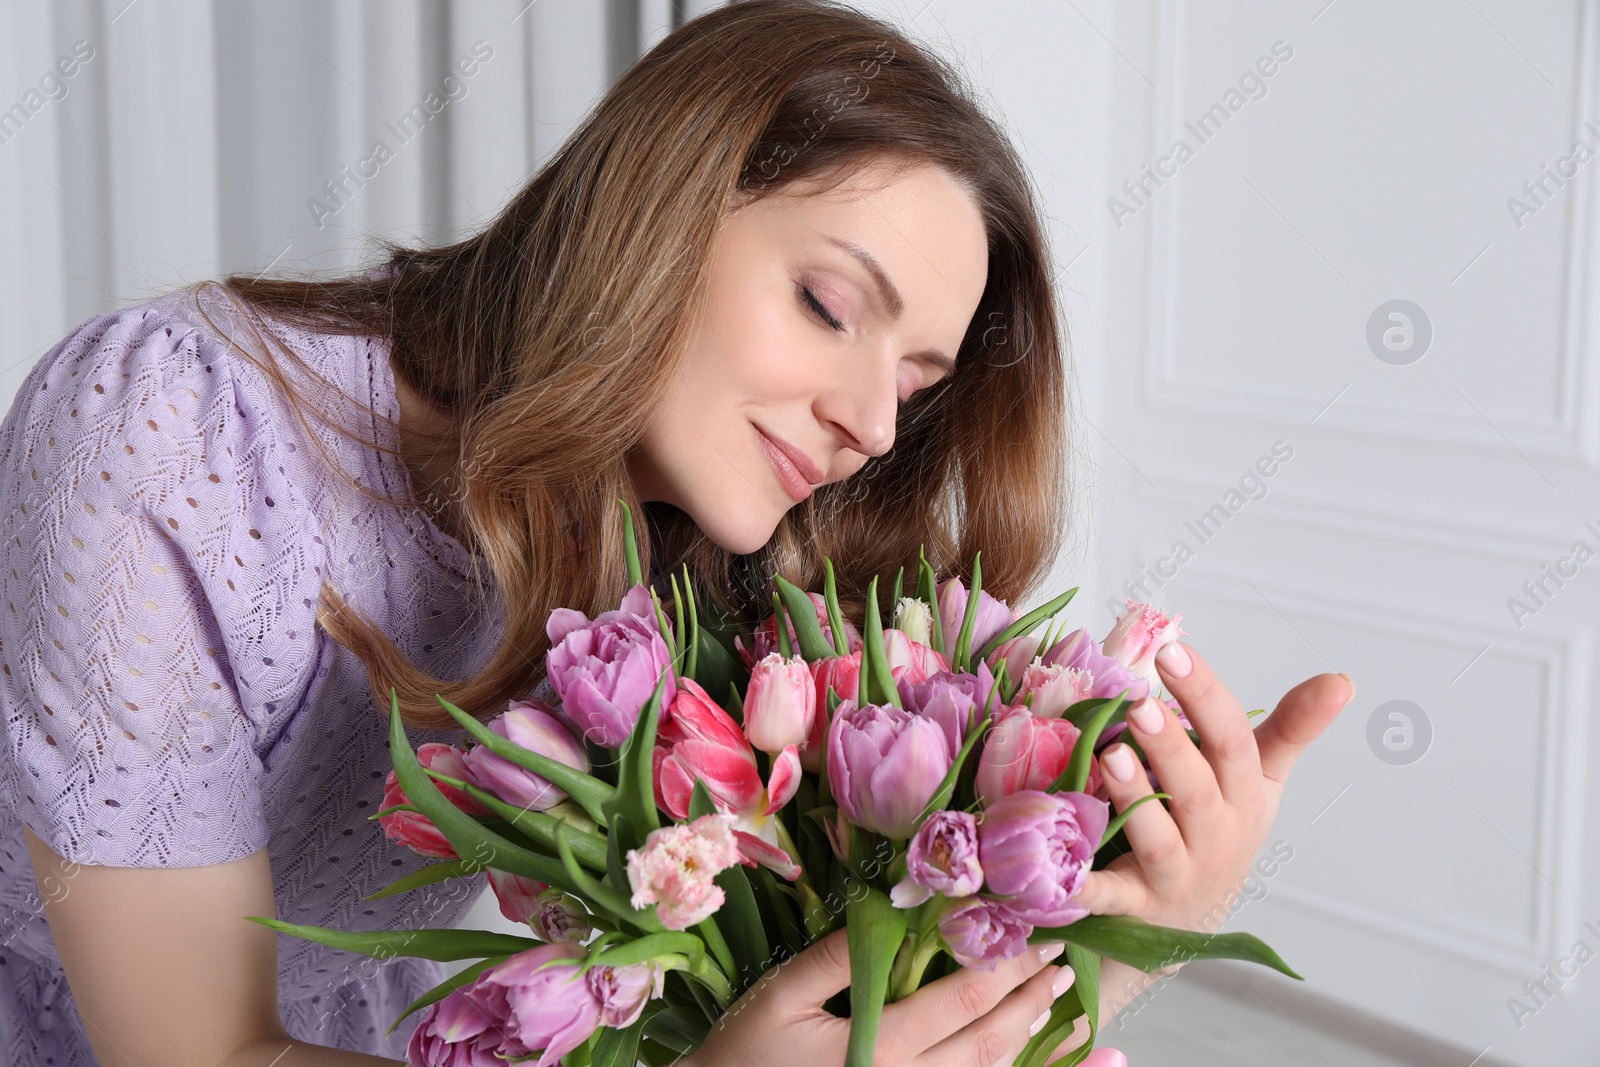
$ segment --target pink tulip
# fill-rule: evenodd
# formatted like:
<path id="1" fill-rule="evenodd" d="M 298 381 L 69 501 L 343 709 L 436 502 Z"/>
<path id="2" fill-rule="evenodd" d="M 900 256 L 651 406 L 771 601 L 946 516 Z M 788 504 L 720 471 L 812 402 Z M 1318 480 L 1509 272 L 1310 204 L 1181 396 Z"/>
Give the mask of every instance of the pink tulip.
<path id="1" fill-rule="evenodd" d="M 950 577 L 937 585 L 938 614 L 942 637 L 942 647 L 953 656 L 970 593 L 958 577 Z M 1015 615 L 1005 603 L 980 590 L 973 631 L 970 640 L 970 650 L 975 653 L 1016 619 Z"/>
<path id="2" fill-rule="evenodd" d="M 442 859 L 459 858 L 445 837 L 424 814 L 416 811 L 398 811 L 377 819 L 387 838 L 425 856 Z M 418 747 L 416 757 L 422 767 L 432 769 L 444 775 L 477 784 L 465 764 L 462 751 L 444 743 L 425 742 Z M 458 808 L 471 815 L 491 815 L 489 809 L 463 791 L 446 783 L 434 781 L 434 786 Z M 390 770 L 386 776 L 382 807 L 386 808 L 409 802 L 399 785 L 394 771 Z"/>
<path id="3" fill-rule="evenodd" d="M 1022 707 L 1003 708 L 994 715 L 992 728 L 984 739 L 975 784 L 979 796 L 985 804 L 1024 790 L 1044 790 L 1062 773 L 1080 736 L 1080 730 L 1066 719 L 1042 719 Z M 1094 793 L 1101 785 L 1098 762 L 1090 760 L 1087 792 Z"/>
<path id="4" fill-rule="evenodd" d="M 1086 879 L 1108 820 L 1108 804 L 1080 792 L 1048 793 L 1026 789 L 986 804 L 979 828 L 979 859 L 985 875 L 985 890 L 999 899 L 1005 910 L 1032 926 L 1064 926 L 1088 914 L 1088 909 L 1072 899 Z"/>
<path id="5" fill-rule="evenodd" d="M 984 880 L 978 856 L 978 831 L 975 816 L 963 811 L 943 810 L 932 813 L 911 839 L 907 853 L 907 875 L 891 890 L 891 899 L 896 907 L 909 908 L 919 906 L 937 892 L 949 897 L 968 896 L 978 891 Z"/>
<path id="6" fill-rule="evenodd" d="M 891 628 L 883 631 L 885 656 L 891 678 L 897 680 L 903 676 L 913 683 L 925 681 L 936 674 L 950 672 L 950 664 L 947 657 L 927 646 L 914 641 L 898 629 Z"/>
<path id="7" fill-rule="evenodd" d="M 1133 674 L 1116 659 L 1102 652 L 1100 646 L 1088 634 L 1086 630 L 1080 628 L 1057 641 L 1040 659 L 1044 666 L 1064 666 L 1088 671 L 1093 680 L 1092 696 L 1096 698 L 1115 697 L 1124 690 L 1128 690 L 1127 700 L 1131 704 L 1149 694 L 1150 682 Z"/>
<path id="8" fill-rule="evenodd" d="M 584 749 L 549 705 L 537 700 L 508 702 L 508 710 L 487 723 L 490 730 L 525 749 L 558 761 L 579 771 L 587 771 L 589 765 Z M 493 752 L 483 745 L 475 745 L 464 753 L 462 761 L 471 773 L 474 783 L 507 803 L 526 810 L 543 811 L 565 799 L 566 794 L 542 777 Z"/>
<path id="9" fill-rule="evenodd" d="M 551 645 L 547 655 L 547 674 L 564 710 L 585 737 L 608 749 L 619 747 L 631 731 L 642 707 L 648 701 L 663 671 L 668 672 L 661 699 L 664 707 L 676 692 L 668 653 L 647 588 L 643 584 L 633 586 L 616 609 L 604 612 L 591 621 L 581 612 L 563 607 L 553 610 L 545 626 Z"/>
<path id="10" fill-rule="evenodd" d="M 1028 703 L 1035 716 L 1042 718 L 1058 718 L 1073 704 L 1092 697 L 1094 689 L 1094 678 L 1088 670 L 1059 665 L 1046 665 L 1041 661 L 1027 666 L 1020 675 L 1020 684 L 1014 699 L 1020 703 L 1027 697 L 1033 698 Z"/>
<path id="11" fill-rule="evenodd" d="M 1000 662 L 1005 661 L 1007 676 L 1014 684 L 1020 678 L 1039 652 L 1040 637 L 1024 634 L 1009 639 L 996 647 L 985 660 L 991 670 L 998 671 Z"/>
<path id="12" fill-rule="evenodd" d="M 699 817 L 689 824 L 676 824 L 651 831 L 641 848 L 627 851 L 627 873 L 632 890 L 631 905 L 638 909 L 654 904 L 656 916 L 667 930 L 683 930 L 704 920 L 722 906 L 725 891 L 715 884 L 714 877 L 721 871 L 743 861 L 732 831 L 733 816 L 719 812 Z"/>
<path id="13" fill-rule="evenodd" d="M 717 810 L 735 816 L 734 833 L 748 865 L 762 864 L 789 880 L 797 878 L 801 869 L 779 844 L 774 814 L 792 799 L 799 785 L 800 763 L 796 746 L 788 746 L 774 758 L 768 784 L 763 788 L 752 747 L 737 723 L 691 678 L 681 679 L 677 695 L 658 726 L 657 745 L 652 755 L 654 788 L 657 806 L 679 820 L 686 819 L 696 778 L 703 782 Z"/>
<path id="14" fill-rule="evenodd" d="M 811 670 L 803 658 L 797 655 L 787 660 L 775 652 L 767 655 L 753 668 L 743 705 L 744 731 L 753 747 L 770 754 L 807 743 L 816 715 L 816 684 Z"/>
<path id="15" fill-rule="evenodd" d="M 912 682 L 904 672 L 897 680 L 897 689 L 902 707 L 938 724 L 944 733 L 949 751 L 954 754 L 959 751 L 977 716 L 975 700 L 972 695 L 974 678 L 943 671 L 921 682 Z"/>
<path id="16" fill-rule="evenodd" d="M 852 700 L 839 705 L 829 731 L 828 758 L 829 781 L 841 814 L 854 825 L 900 841 L 910 837 L 915 827 L 915 821 L 951 766 L 952 756 L 943 729 L 934 721 L 893 705 L 858 705 Z"/>
<path id="17" fill-rule="evenodd" d="M 1115 659 L 1137 677 L 1145 679 L 1154 686 L 1161 682 L 1153 661 L 1160 648 L 1178 639 L 1184 632 L 1177 626 L 1182 615 L 1174 614 L 1170 618 L 1153 606 L 1127 598 L 1125 602 L 1127 610 L 1117 621 L 1103 643 L 1103 653 Z"/>
<path id="18" fill-rule="evenodd" d="M 561 890 L 529 878 L 490 868 L 488 872 L 489 883 L 495 894 L 502 914 L 511 922 L 527 924 L 540 939 L 548 942 L 584 940 L 593 929 L 588 913 L 577 900 Z"/>
<path id="19" fill-rule="evenodd" d="M 964 967 L 992 971 L 999 960 L 1016 957 L 1026 949 L 1028 936 L 1032 933 L 1032 925 L 1020 919 L 997 901 L 982 896 L 971 896 L 950 901 L 939 915 L 938 924 L 941 936 L 953 956 Z"/>
<path id="20" fill-rule="evenodd" d="M 827 657 L 810 664 L 815 684 L 816 710 L 805 744 L 800 747 L 800 757 L 802 768 L 813 773 L 819 772 L 826 757 L 827 731 L 831 718 L 827 706 L 827 693 L 831 690 L 839 700 L 853 698 L 857 693 L 861 652 L 858 650 L 845 657 Z"/>

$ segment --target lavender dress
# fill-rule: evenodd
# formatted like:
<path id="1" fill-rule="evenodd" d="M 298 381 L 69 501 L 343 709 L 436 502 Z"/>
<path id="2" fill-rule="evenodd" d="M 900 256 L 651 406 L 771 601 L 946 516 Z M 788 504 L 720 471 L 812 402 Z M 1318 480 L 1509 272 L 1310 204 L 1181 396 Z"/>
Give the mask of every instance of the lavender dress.
<path id="1" fill-rule="evenodd" d="M 359 898 L 430 861 L 386 840 L 374 820 L 389 762 L 386 731 L 358 660 L 313 623 L 319 587 L 325 576 L 411 658 L 438 677 L 465 677 L 486 658 L 502 620 L 467 575 L 472 557 L 414 505 L 400 508 L 367 501 L 325 469 L 307 433 L 320 435 L 342 467 L 382 493 L 409 492 L 405 465 L 313 423 L 309 432 L 293 418 L 279 389 L 200 318 L 191 294 L 179 293 L 92 319 L 75 329 L 32 368 L 0 428 L 0 998 L 0 1063 L 84 1067 L 96 1061 L 59 963 L 22 836 L 21 822 L 68 860 L 110 866 L 183 867 L 228 862 L 267 847 L 279 919 L 346 929 L 453 926 L 484 886 L 484 879 L 459 879 L 366 903 Z M 385 1039 L 383 1032 L 408 1003 L 443 978 L 444 965 L 402 957 L 380 962 L 279 934 L 279 1010 L 291 1036 L 313 1043 L 401 1059 L 417 1012 Z M 381 340 L 314 335 L 279 326 L 277 333 L 321 375 L 379 413 L 397 414 L 387 349 Z M 411 741 L 459 740 L 459 732 L 408 731 Z M 226 306 L 214 294 L 204 299 L 213 319 L 226 328 Z M 370 419 L 376 439 L 394 444 L 393 429 Z"/>

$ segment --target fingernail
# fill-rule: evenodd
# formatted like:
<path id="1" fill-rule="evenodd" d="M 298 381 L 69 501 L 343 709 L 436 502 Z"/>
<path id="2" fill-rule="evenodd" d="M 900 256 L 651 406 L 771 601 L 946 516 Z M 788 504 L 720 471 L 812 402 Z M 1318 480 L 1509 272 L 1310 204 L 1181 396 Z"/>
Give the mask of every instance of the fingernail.
<path id="1" fill-rule="evenodd" d="M 1059 968 L 1052 982 L 1052 998 L 1059 998 L 1067 989 L 1071 987 L 1075 979 L 1075 973 L 1070 966 L 1064 965 Z"/>
<path id="2" fill-rule="evenodd" d="M 1348 683 L 1350 690 L 1346 703 L 1349 703 L 1354 697 L 1356 693 L 1356 687 L 1352 677 L 1347 673 L 1343 672 L 1339 672 L 1341 677 L 1343 677 Z"/>
<path id="3" fill-rule="evenodd" d="M 1030 1036 L 1036 1035 L 1046 1024 L 1050 1017 L 1050 1012 L 1046 1011 L 1030 1026 L 1029 1033 Z"/>
<path id="4" fill-rule="evenodd" d="M 1111 747 L 1101 757 L 1102 765 L 1108 774 L 1118 782 L 1126 782 L 1132 779 L 1135 767 L 1135 761 L 1130 748 L 1125 745 L 1118 744 Z"/>
<path id="5" fill-rule="evenodd" d="M 1164 709 L 1152 698 L 1146 696 L 1128 712 L 1128 719 L 1142 732 L 1148 735 L 1153 735 L 1159 733 L 1166 717 Z"/>
<path id="6" fill-rule="evenodd" d="M 1040 960 L 1047 962 L 1059 956 L 1064 950 L 1064 942 L 1046 942 L 1036 946 L 1038 954 Z"/>
<path id="7" fill-rule="evenodd" d="M 1179 679 L 1189 676 L 1192 666 L 1192 659 L 1187 650 L 1177 641 L 1171 641 L 1158 650 L 1155 658 L 1158 665 L 1171 677 Z"/>

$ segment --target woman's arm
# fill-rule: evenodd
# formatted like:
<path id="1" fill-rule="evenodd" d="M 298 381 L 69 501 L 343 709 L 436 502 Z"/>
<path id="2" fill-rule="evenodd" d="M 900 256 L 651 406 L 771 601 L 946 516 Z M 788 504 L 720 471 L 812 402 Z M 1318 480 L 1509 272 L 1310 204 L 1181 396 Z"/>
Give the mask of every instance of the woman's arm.
<path id="1" fill-rule="evenodd" d="M 283 1029 L 277 1003 L 276 933 L 242 916 L 275 914 L 270 866 L 264 849 L 229 863 L 181 868 L 118 867 L 77 864 L 60 857 L 24 823 L 24 835 L 52 937 L 98 1061 L 110 1067 L 156 1064 L 178 1067 L 350 1067 L 396 1061 L 293 1042 Z"/>

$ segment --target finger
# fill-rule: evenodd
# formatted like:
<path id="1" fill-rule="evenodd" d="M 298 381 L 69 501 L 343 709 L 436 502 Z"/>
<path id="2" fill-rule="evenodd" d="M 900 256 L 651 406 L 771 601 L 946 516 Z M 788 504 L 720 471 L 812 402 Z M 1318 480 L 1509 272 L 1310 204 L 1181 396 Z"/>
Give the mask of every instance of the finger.
<path id="1" fill-rule="evenodd" d="M 1281 789 L 1292 767 L 1306 747 L 1318 737 L 1337 714 L 1354 697 L 1355 685 L 1348 675 L 1325 673 L 1303 681 L 1285 694 L 1273 712 L 1254 731 L 1263 773 Z"/>
<path id="2" fill-rule="evenodd" d="M 1128 1062 L 1123 1053 L 1115 1049 L 1095 1049 L 1083 1062 L 1083 1067 L 1127 1067 Z"/>
<path id="3" fill-rule="evenodd" d="M 842 928 L 825 936 L 795 956 L 783 961 L 763 974 L 747 991 L 744 997 L 753 1002 L 758 994 L 763 1008 L 791 1015 L 816 1009 L 826 1000 L 850 985 L 850 970 L 847 931 Z"/>
<path id="4" fill-rule="evenodd" d="M 1019 956 L 998 962 L 992 972 L 966 968 L 935 981 L 903 999 L 883 1008 L 878 1049 L 890 1063 L 908 1059 L 943 1041 L 987 1013 L 1018 986 L 1034 977 L 1065 949 L 1060 943 L 1027 947 Z"/>
<path id="5" fill-rule="evenodd" d="M 1202 755 L 1211 765 L 1223 797 L 1236 803 L 1256 795 L 1261 772 L 1256 743 L 1247 714 L 1237 699 L 1220 682 L 1203 659 L 1191 649 L 1176 641 L 1162 648 L 1155 658 L 1156 666 L 1167 689 L 1177 700 L 1202 742 Z"/>
<path id="6" fill-rule="evenodd" d="M 1207 829 L 1221 825 L 1222 796 L 1214 771 L 1169 707 L 1154 698 L 1146 697 L 1134 705 L 1127 714 L 1128 731 L 1143 750 L 1162 790 L 1171 796 L 1172 813 L 1185 842 L 1193 848 L 1202 840 Z"/>
<path id="7" fill-rule="evenodd" d="M 1159 801 L 1149 801 L 1139 805 L 1130 815 L 1124 829 L 1135 856 L 1152 881 L 1159 882 L 1181 876 L 1187 866 L 1185 841 L 1170 812 Z M 1119 814 L 1153 792 L 1148 776 L 1129 746 L 1118 743 L 1110 746 L 1100 756 L 1101 777 L 1113 806 Z"/>
<path id="8" fill-rule="evenodd" d="M 1037 1027 L 1047 1020 L 1054 1000 L 1070 988 L 1075 976 L 1069 966 L 1045 968 L 1006 996 L 983 1016 L 927 1050 L 919 1062 L 930 1067 L 967 1067 L 974 1064 L 989 1065 L 1010 1064 Z"/>
<path id="9" fill-rule="evenodd" d="M 1081 888 L 1070 898 L 1094 914 L 1117 915 L 1137 915 L 1145 913 L 1154 894 L 1147 875 L 1132 858 L 1125 856 L 1104 869 L 1090 872 Z"/>

